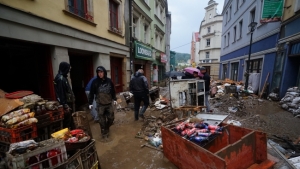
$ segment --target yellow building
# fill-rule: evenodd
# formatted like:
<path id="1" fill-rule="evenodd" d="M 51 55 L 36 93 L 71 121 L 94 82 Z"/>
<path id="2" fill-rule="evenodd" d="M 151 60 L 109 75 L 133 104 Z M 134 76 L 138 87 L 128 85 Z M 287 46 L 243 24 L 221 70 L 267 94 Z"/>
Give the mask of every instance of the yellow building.
<path id="1" fill-rule="evenodd" d="M 65 61 L 70 63 L 72 68 L 70 75 L 73 90 L 77 99 L 77 106 L 86 102 L 86 98 L 84 94 L 84 89 L 89 80 L 95 75 L 95 70 L 97 66 L 104 66 L 108 71 L 108 76 L 111 77 L 115 85 L 117 93 L 127 89 L 130 78 L 129 49 L 129 37 L 124 33 L 130 29 L 127 27 L 129 6 L 127 1 L 117 0 L 9 0 L 0 0 L 0 41 L 1 63 L 6 63 L 7 67 L 1 67 L 0 76 L 5 78 L 6 83 L 0 83 L 0 88 L 8 92 L 16 91 L 21 89 L 31 90 L 40 95 L 46 98 L 54 98 L 53 86 L 52 81 L 58 70 L 58 66 L 61 61 Z"/>

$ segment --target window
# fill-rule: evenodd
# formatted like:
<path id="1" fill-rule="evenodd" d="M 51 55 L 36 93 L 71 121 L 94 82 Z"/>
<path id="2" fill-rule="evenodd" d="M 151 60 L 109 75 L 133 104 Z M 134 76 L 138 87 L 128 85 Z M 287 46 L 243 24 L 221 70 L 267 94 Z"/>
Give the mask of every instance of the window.
<path id="1" fill-rule="evenodd" d="M 230 40 L 230 32 L 228 32 L 227 37 L 228 41 L 227 46 L 229 46 Z"/>
<path id="2" fill-rule="evenodd" d="M 115 0 L 110 0 L 109 2 L 109 6 L 110 22 L 110 29 L 113 31 L 117 31 L 119 30 L 118 21 L 118 10 L 119 4 L 114 1 Z"/>
<path id="3" fill-rule="evenodd" d="M 211 27 L 207 27 L 207 33 L 210 33 L 211 31 Z"/>
<path id="4" fill-rule="evenodd" d="M 212 14 L 210 14 L 209 17 L 210 20 L 212 18 Z"/>
<path id="5" fill-rule="evenodd" d="M 233 42 L 237 41 L 236 40 L 236 26 L 234 26 L 233 31 L 233 36 L 234 34 L 233 38 Z"/>
<path id="6" fill-rule="evenodd" d="M 149 28 L 149 27 L 146 23 L 144 26 L 144 43 L 149 43 L 148 40 L 149 39 L 148 36 L 149 32 L 148 34 L 149 30 L 148 32 Z"/>
<path id="7" fill-rule="evenodd" d="M 211 52 L 206 52 L 206 59 L 209 59 L 210 53 Z"/>
<path id="8" fill-rule="evenodd" d="M 232 63 L 231 66 L 231 78 L 230 76 L 231 80 L 236 81 L 238 81 L 238 68 L 239 64 L 237 61 L 236 63 Z"/>
<path id="9" fill-rule="evenodd" d="M 93 9 L 91 0 L 69 0 L 65 3 L 67 3 L 67 8 L 66 10 L 78 16 L 90 21 L 93 21 Z"/>
<path id="10" fill-rule="evenodd" d="M 133 28 L 132 30 L 133 32 L 133 37 L 138 38 L 138 18 L 137 17 L 133 17 L 133 26 L 132 24 Z"/>
<path id="11" fill-rule="evenodd" d="M 236 12 L 238 11 L 239 5 L 239 1 L 241 0 L 236 0 Z"/>
<path id="12" fill-rule="evenodd" d="M 224 37 L 224 47 L 227 47 L 227 43 L 226 34 Z"/>
<path id="13" fill-rule="evenodd" d="M 228 22 L 231 18 L 232 6 L 230 6 L 229 9 L 229 19 Z"/>
<path id="14" fill-rule="evenodd" d="M 250 11 L 250 23 L 255 21 L 255 7 L 254 9 Z"/>
<path id="15" fill-rule="evenodd" d="M 239 23 L 239 38 L 242 38 L 242 31 L 243 27 L 242 29 L 243 25 L 243 21 L 242 19 Z"/>
<path id="16" fill-rule="evenodd" d="M 223 69 L 222 80 L 226 80 L 224 79 L 228 76 L 226 76 L 227 74 L 227 64 L 223 64 Z"/>
<path id="17" fill-rule="evenodd" d="M 208 46 L 209 48 L 210 44 L 210 38 L 209 38 L 207 39 L 206 40 L 206 46 Z"/>
<path id="18" fill-rule="evenodd" d="M 226 17 L 226 24 L 229 20 L 228 17 L 228 10 L 225 15 Z"/>
<path id="19" fill-rule="evenodd" d="M 262 61 L 264 60 L 260 59 L 256 59 L 254 60 L 250 60 L 249 70 L 250 73 L 261 73 L 262 65 Z M 249 61 L 247 61 L 247 65 L 249 62 Z"/>

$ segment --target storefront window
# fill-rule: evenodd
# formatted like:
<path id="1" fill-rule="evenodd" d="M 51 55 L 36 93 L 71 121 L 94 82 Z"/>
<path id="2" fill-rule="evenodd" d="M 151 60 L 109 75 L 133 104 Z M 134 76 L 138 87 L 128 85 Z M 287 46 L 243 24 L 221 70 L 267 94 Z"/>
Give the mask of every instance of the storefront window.
<path id="1" fill-rule="evenodd" d="M 225 80 L 227 73 L 227 64 L 223 64 L 223 69 L 222 80 Z"/>
<path id="2" fill-rule="evenodd" d="M 238 70 L 239 62 L 235 62 L 237 63 L 232 63 L 231 66 L 231 80 L 237 81 L 238 75 Z"/>
<path id="3" fill-rule="evenodd" d="M 254 60 L 250 60 L 250 66 L 249 64 L 250 68 L 249 66 L 250 73 L 261 73 L 262 65 L 262 61 L 264 60 L 260 59 L 256 59 Z M 248 61 L 247 62 L 248 64 Z"/>
<path id="4" fill-rule="evenodd" d="M 280 86 L 281 79 L 282 75 L 282 71 L 284 62 L 284 57 L 285 53 L 284 52 L 280 52 L 282 53 L 277 54 L 275 62 L 273 77 L 272 83 L 271 88 L 272 86 L 272 90 Z"/>

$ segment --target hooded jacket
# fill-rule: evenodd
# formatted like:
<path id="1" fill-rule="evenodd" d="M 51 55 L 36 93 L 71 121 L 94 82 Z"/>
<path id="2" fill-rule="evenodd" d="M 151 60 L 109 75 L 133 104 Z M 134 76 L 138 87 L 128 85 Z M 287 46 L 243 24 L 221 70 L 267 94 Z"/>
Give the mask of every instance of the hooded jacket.
<path id="1" fill-rule="evenodd" d="M 107 72 L 105 68 L 101 66 L 100 66 L 96 68 L 97 78 L 92 82 L 90 91 L 89 96 L 89 105 L 92 105 L 94 98 L 94 94 L 96 97 L 95 99 L 97 104 L 102 105 L 108 105 L 112 103 L 112 99 L 113 100 L 117 101 L 116 96 L 114 85 L 109 77 L 108 79 L 107 76 Z M 104 77 L 102 78 L 99 77 L 98 72 L 100 70 L 104 72 Z"/>
<path id="2" fill-rule="evenodd" d="M 59 70 L 53 82 L 54 82 L 54 87 L 56 95 L 56 97 L 60 104 L 64 105 L 65 104 L 70 103 L 74 101 L 74 95 L 73 93 L 70 85 L 67 78 L 68 77 L 67 73 L 68 74 L 70 70 L 70 64 L 66 62 L 61 62 L 59 66 Z"/>
<path id="3" fill-rule="evenodd" d="M 143 74 L 137 71 L 134 75 L 135 76 L 131 79 L 130 84 L 130 91 L 134 93 L 142 93 L 149 94 L 149 91 L 147 79 Z"/>

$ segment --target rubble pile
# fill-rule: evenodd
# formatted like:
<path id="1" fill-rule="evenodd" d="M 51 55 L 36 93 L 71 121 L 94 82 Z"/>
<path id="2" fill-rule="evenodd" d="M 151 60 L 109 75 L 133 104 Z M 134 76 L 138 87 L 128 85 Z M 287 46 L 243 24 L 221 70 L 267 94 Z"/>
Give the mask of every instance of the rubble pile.
<path id="1" fill-rule="evenodd" d="M 243 90 L 244 86 L 243 87 L 243 82 L 238 82 L 228 79 L 223 80 L 211 81 L 211 91 L 212 89 L 211 95 L 212 97 L 216 97 L 218 98 L 223 96 L 227 93 L 229 92 L 227 91 L 226 90 L 226 86 L 235 86 L 236 88 L 236 92 L 241 91 L 239 90 Z"/>
<path id="2" fill-rule="evenodd" d="M 295 116 L 300 116 L 300 89 L 297 87 L 293 87 L 288 89 L 284 97 L 281 99 L 280 104 L 282 108 L 290 112 Z"/>

